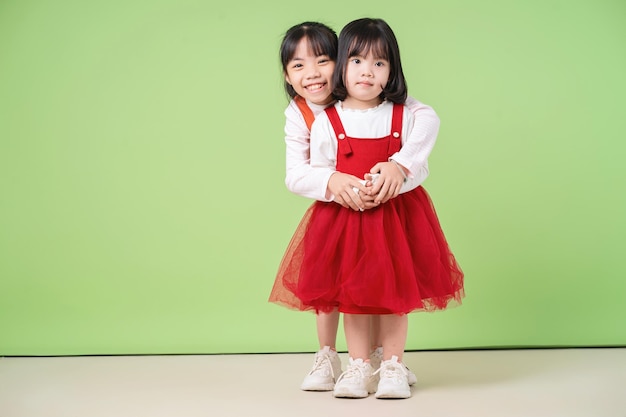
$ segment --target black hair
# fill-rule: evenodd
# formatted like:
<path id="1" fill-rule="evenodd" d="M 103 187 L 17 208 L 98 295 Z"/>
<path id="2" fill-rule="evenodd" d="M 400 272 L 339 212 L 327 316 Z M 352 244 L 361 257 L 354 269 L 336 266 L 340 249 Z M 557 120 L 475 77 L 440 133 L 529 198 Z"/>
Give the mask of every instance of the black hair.
<path id="1" fill-rule="evenodd" d="M 307 39 L 312 50 L 312 52 L 318 56 L 327 55 L 331 61 L 335 61 L 337 57 L 337 43 L 338 41 L 336 32 L 325 24 L 317 22 L 303 22 L 292 27 L 286 32 L 281 43 L 279 52 L 283 70 L 283 74 L 287 74 L 287 65 L 293 58 L 298 45 L 303 38 Z M 291 85 L 285 79 L 284 84 L 285 92 L 293 99 L 297 94 Z"/>
<path id="2" fill-rule="evenodd" d="M 372 18 L 363 18 L 348 23 L 340 32 L 338 44 L 338 56 L 332 79 L 332 85 L 333 95 L 339 100 L 344 100 L 347 96 L 347 90 L 345 86 L 345 77 L 347 65 L 350 58 L 354 56 L 366 56 L 370 51 L 376 58 L 388 60 L 390 64 L 390 71 L 389 80 L 380 95 L 381 99 L 386 99 L 394 103 L 404 103 L 407 97 L 407 85 L 401 64 L 399 48 L 396 38 L 392 30 L 384 20 Z"/>

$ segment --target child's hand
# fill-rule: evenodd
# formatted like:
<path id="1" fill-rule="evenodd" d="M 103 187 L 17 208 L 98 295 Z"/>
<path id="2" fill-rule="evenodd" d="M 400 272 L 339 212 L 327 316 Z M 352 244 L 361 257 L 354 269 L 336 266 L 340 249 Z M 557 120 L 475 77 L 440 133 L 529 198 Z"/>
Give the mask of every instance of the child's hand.
<path id="1" fill-rule="evenodd" d="M 380 174 L 378 178 L 375 182 L 371 190 L 371 195 L 375 196 L 375 202 L 379 204 L 387 202 L 389 199 L 394 198 L 398 195 L 403 184 L 406 178 L 407 170 L 399 164 L 390 161 L 377 163 L 370 171 L 371 174 L 379 173 Z"/>
<path id="2" fill-rule="evenodd" d="M 353 190 L 358 193 L 361 200 L 365 205 L 364 209 L 366 210 L 378 207 L 380 203 L 375 202 L 375 195 L 371 194 L 371 192 L 373 185 L 377 180 L 380 174 L 372 174 L 368 173 L 364 175 L 364 179 L 359 181 L 364 185 L 368 191 L 364 192 L 356 188 Z"/>
<path id="3" fill-rule="evenodd" d="M 379 206 L 380 204 L 381 203 L 376 203 L 375 200 L 376 196 L 374 195 L 370 195 L 370 194 L 359 191 L 359 196 L 364 205 L 364 209 L 366 210 L 374 208 Z"/>
<path id="4" fill-rule="evenodd" d="M 371 187 L 367 187 L 355 176 L 339 172 L 335 172 L 330 176 L 327 188 L 334 197 L 334 201 L 346 208 L 350 208 L 356 211 L 363 211 L 365 208 L 365 204 L 361 199 L 358 192 L 367 193 L 370 191 Z"/>

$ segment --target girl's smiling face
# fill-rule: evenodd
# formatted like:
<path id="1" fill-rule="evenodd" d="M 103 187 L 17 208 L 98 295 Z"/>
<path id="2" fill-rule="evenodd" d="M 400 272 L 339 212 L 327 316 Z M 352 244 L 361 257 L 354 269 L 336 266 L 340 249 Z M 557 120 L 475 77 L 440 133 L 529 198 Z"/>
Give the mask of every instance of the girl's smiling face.
<path id="1" fill-rule="evenodd" d="M 285 79 L 293 88 L 297 94 L 315 104 L 322 105 L 330 104 L 333 100 L 331 93 L 331 79 L 335 64 L 327 55 L 316 56 L 312 52 L 306 37 L 300 40 L 292 58 L 288 63 L 286 67 Z"/>

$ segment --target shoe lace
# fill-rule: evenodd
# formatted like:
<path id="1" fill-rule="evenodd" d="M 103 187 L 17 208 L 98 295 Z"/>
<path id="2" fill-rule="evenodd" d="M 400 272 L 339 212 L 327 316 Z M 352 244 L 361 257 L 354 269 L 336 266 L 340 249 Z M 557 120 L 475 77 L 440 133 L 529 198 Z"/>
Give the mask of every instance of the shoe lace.
<path id="1" fill-rule="evenodd" d="M 362 378 L 366 378 L 365 369 L 366 364 L 364 363 L 360 365 L 358 364 L 352 364 L 342 373 L 337 382 L 341 381 L 341 380 L 345 379 Z"/>
<path id="2" fill-rule="evenodd" d="M 388 363 L 383 363 L 380 368 L 373 373 L 373 375 L 380 374 L 380 378 L 389 378 L 398 379 L 403 376 L 408 378 L 408 371 L 400 363 L 396 362 L 392 362 Z"/>
<path id="3" fill-rule="evenodd" d="M 326 353 L 322 355 L 316 355 L 314 363 L 312 368 L 309 374 L 313 374 L 318 371 L 322 371 L 326 364 L 330 370 L 331 376 L 335 379 L 334 370 L 332 365 L 331 358 Z"/>

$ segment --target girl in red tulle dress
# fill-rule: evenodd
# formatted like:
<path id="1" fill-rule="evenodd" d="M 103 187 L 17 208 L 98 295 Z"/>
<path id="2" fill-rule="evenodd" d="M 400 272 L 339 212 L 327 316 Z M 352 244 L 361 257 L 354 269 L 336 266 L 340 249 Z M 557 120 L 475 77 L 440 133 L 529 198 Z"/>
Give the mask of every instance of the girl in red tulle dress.
<path id="1" fill-rule="evenodd" d="M 411 395 L 408 384 L 396 385 L 393 373 L 403 374 L 406 383 L 406 368 L 400 365 L 405 344 L 408 322 L 406 314 L 414 311 L 444 309 L 453 301 L 459 303 L 463 295 L 463 274 L 448 246 L 431 201 L 424 188 L 420 186 L 372 209 L 361 211 L 350 210 L 338 204 L 317 201 L 309 208 L 297 229 L 282 260 L 270 300 L 296 309 L 328 312 L 336 309 L 343 313 L 350 364 L 335 386 L 334 395 L 340 397 L 363 397 L 372 392 L 379 398 L 405 398 Z M 379 19 L 360 19 L 347 25 L 339 36 L 339 52 L 333 79 L 334 93 L 340 100 L 317 117 L 311 131 L 311 166 L 326 166 L 361 178 L 374 166 L 380 168 L 382 164 L 389 164 L 407 175 L 407 169 L 389 157 L 399 151 L 413 124 L 413 115 L 403 107 L 407 93 L 395 36 L 386 23 Z M 380 382 L 374 387 L 373 370 L 369 364 L 369 315 L 381 315 L 381 330 L 384 360 L 380 370 Z"/>

